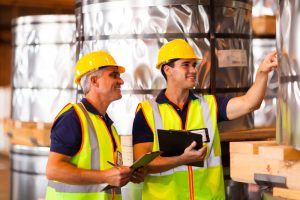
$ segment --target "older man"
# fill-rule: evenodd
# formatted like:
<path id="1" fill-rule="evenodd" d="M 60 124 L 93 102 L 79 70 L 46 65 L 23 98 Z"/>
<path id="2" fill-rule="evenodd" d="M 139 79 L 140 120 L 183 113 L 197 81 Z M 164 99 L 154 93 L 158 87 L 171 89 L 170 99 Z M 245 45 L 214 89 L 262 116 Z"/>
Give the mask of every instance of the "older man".
<path id="1" fill-rule="evenodd" d="M 53 200 L 57 199 L 72 200 L 83 199 L 94 200 L 121 199 L 121 192 L 120 187 L 125 185 L 130 181 L 137 183 L 143 181 L 145 170 L 142 168 L 135 171 L 126 166 L 122 166 L 122 152 L 118 135 L 112 121 L 107 114 L 106 111 L 110 103 L 121 98 L 121 85 L 124 83 L 119 74 L 125 72 L 125 68 L 116 64 L 114 59 L 108 52 L 102 51 L 97 51 L 85 55 L 77 62 L 75 73 L 75 83 L 81 85 L 83 92 L 85 96 L 80 103 L 66 105 L 57 116 L 51 131 L 51 146 L 48 160 L 46 173 L 49 180 L 46 197 L 46 199 Z"/>

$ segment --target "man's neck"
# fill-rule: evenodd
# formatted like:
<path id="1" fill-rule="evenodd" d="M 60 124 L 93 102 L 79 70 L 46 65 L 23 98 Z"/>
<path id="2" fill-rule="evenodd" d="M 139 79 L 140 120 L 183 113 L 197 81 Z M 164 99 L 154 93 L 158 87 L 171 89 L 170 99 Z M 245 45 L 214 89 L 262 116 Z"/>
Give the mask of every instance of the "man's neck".
<path id="1" fill-rule="evenodd" d="M 109 105 L 110 104 L 106 101 L 100 98 L 94 97 L 93 97 L 90 95 L 86 95 L 86 97 L 85 97 L 90 104 L 103 116 L 105 116 L 107 109 Z"/>
<path id="2" fill-rule="evenodd" d="M 165 92 L 166 97 L 173 103 L 176 104 L 181 110 L 183 107 L 185 102 L 187 101 L 189 93 L 189 89 L 183 89 L 173 88 L 168 86 Z"/>

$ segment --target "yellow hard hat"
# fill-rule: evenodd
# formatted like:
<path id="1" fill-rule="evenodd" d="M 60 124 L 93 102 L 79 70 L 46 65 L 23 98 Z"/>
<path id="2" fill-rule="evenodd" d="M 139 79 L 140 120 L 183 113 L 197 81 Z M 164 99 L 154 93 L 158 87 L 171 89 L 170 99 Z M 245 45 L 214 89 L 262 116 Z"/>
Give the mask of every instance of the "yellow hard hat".
<path id="1" fill-rule="evenodd" d="M 158 54 L 158 58 L 156 66 L 157 69 L 160 69 L 161 65 L 168 62 L 173 59 L 194 59 L 201 60 L 201 59 L 197 57 L 193 49 L 185 40 L 181 39 L 175 39 L 163 45 L 160 49 Z"/>
<path id="2" fill-rule="evenodd" d="M 92 52 L 85 55 L 79 59 L 75 67 L 75 83 L 79 85 L 80 84 L 80 80 L 83 75 L 93 70 L 96 70 L 102 67 L 111 66 L 117 66 L 118 68 L 119 73 L 123 73 L 125 72 L 125 68 L 117 64 L 113 57 L 107 52 L 105 51 L 94 51 L 96 52 Z"/>

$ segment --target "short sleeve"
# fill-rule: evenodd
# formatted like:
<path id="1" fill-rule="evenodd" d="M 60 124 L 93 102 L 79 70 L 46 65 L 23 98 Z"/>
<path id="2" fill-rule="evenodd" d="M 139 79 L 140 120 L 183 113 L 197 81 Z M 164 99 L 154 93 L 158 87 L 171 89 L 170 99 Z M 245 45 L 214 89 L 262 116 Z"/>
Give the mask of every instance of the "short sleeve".
<path id="1" fill-rule="evenodd" d="M 52 128 L 51 131 L 51 141 L 50 150 L 51 152 L 55 152 L 69 156 L 73 156 L 74 155 L 79 151 L 81 144 L 82 141 L 81 126 L 79 119 L 74 109 L 72 107 L 71 109 L 67 111 L 60 116 L 58 118 L 54 123 Z"/>
<path id="2" fill-rule="evenodd" d="M 230 97 L 224 97 L 220 96 L 216 96 L 215 95 L 218 109 L 218 117 L 217 115 L 218 122 L 227 121 L 228 121 L 227 114 L 227 110 L 226 112 L 227 106 L 227 105 L 229 101 L 232 98 Z"/>
<path id="3" fill-rule="evenodd" d="M 132 131 L 133 145 L 140 143 L 151 142 L 153 142 L 153 135 L 152 131 L 147 123 L 146 119 L 145 118 L 141 109 L 139 109 L 136 114 L 134 119 Z"/>

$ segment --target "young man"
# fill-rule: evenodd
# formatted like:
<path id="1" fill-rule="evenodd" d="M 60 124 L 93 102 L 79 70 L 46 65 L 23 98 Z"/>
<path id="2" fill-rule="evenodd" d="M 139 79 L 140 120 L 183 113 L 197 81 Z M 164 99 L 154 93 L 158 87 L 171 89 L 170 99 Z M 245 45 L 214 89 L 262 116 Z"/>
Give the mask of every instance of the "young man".
<path id="1" fill-rule="evenodd" d="M 118 135 L 112 121 L 106 113 L 106 111 L 110 103 L 121 98 L 121 85 L 124 83 L 119 74 L 124 72 L 125 68 L 118 65 L 110 54 L 104 51 L 97 51 L 85 55 L 77 62 L 75 73 L 75 83 L 81 85 L 85 96 L 80 103 L 66 105 L 57 116 L 51 131 L 51 144 L 46 173 L 49 180 L 47 191 L 46 198 L 50 200 L 63 199 L 68 200 L 85 199 L 94 200 L 121 199 L 121 192 L 120 188 L 130 181 L 137 183 L 143 181 L 146 171 L 142 168 L 134 172 L 128 166 L 122 166 L 122 152 Z M 108 184 L 114 187 L 110 189 L 104 189 Z"/>
<path id="2" fill-rule="evenodd" d="M 192 48 L 185 40 L 179 39 L 175 39 L 161 47 L 158 56 L 158 62 L 155 68 L 160 69 L 167 82 L 167 88 L 161 91 L 157 97 L 140 103 L 134 120 L 133 129 L 134 158 L 136 159 L 146 152 L 159 150 L 156 132 L 157 129 L 189 130 L 198 129 L 206 127 L 208 129 L 210 141 L 207 146 L 200 149 L 194 149 L 197 143 L 193 142 L 189 147 L 187 147 L 182 155 L 171 157 L 158 157 L 148 165 L 149 174 L 145 179 L 143 190 L 143 199 L 154 199 L 158 200 L 169 199 L 175 200 L 190 199 L 225 199 L 225 195 L 222 164 L 221 163 L 221 152 L 220 139 L 217 124 L 218 121 L 235 119 L 252 111 L 259 108 L 264 96 L 267 84 L 268 74 L 272 69 L 277 67 L 276 53 L 269 54 L 262 63 L 257 73 L 255 82 L 246 94 L 240 97 L 228 98 L 206 95 L 197 96 L 190 91 L 196 85 L 197 61 L 200 60 L 195 54 Z M 189 166 L 188 163 L 204 160 L 204 167 Z"/>

